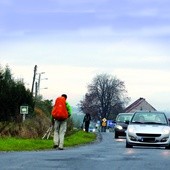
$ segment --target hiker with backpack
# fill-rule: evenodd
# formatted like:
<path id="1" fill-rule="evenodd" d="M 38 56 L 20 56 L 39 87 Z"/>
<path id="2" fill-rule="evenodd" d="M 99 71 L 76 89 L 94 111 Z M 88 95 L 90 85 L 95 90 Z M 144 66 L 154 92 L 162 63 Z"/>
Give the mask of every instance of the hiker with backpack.
<path id="1" fill-rule="evenodd" d="M 88 132 L 89 132 L 89 127 L 91 119 L 91 117 L 89 113 L 86 113 L 84 117 L 83 122 L 85 125 L 85 131 Z"/>
<path id="2" fill-rule="evenodd" d="M 55 104 L 52 110 L 52 123 L 54 126 L 54 136 L 53 141 L 54 143 L 53 148 L 57 149 L 58 148 L 59 150 L 63 150 L 64 143 L 64 139 L 67 128 L 67 120 L 71 115 L 71 107 L 67 101 L 66 103 L 67 96 L 66 94 L 62 94 L 61 96 L 56 99 Z"/>

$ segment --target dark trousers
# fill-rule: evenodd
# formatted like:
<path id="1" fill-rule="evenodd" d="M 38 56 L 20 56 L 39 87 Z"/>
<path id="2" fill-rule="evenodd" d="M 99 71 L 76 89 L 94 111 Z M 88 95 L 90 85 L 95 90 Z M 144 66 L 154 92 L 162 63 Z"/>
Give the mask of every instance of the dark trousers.
<path id="1" fill-rule="evenodd" d="M 90 122 L 88 121 L 86 121 L 85 124 L 85 131 L 88 132 L 89 130 L 89 126 Z"/>

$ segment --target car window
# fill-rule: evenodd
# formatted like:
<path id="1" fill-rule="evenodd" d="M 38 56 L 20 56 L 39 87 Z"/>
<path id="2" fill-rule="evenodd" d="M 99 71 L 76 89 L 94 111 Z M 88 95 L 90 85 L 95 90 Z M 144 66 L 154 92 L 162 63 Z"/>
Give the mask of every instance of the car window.
<path id="1" fill-rule="evenodd" d="M 119 115 L 116 120 L 117 122 L 121 122 L 130 121 L 132 117 L 132 115 L 130 114 L 121 114 L 123 115 Z"/>
<path id="2" fill-rule="evenodd" d="M 165 116 L 165 114 L 161 113 L 155 113 L 157 112 L 153 113 L 148 112 L 146 113 L 142 113 L 144 112 L 140 113 L 140 112 L 133 115 L 135 116 L 132 118 L 132 122 L 135 123 L 143 123 L 158 124 L 167 124 L 167 120 Z"/>

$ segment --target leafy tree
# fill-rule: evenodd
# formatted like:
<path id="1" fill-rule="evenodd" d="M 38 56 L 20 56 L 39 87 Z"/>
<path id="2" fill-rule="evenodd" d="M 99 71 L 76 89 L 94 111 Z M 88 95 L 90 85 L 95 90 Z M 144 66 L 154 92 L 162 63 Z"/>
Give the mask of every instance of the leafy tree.
<path id="1" fill-rule="evenodd" d="M 79 109 L 85 113 L 90 113 L 92 117 L 92 119 L 97 120 L 104 118 L 109 119 L 114 119 L 117 113 L 122 112 L 124 108 L 124 104 L 129 100 L 126 96 L 126 92 L 124 82 L 118 79 L 117 78 L 107 74 L 99 74 L 93 79 L 91 84 L 88 85 L 88 91 L 85 95 L 83 100 L 79 102 Z"/>
<path id="2" fill-rule="evenodd" d="M 30 109 L 30 114 L 32 114 L 33 113 L 31 109 L 33 105 L 33 101 L 32 96 L 30 91 L 25 88 L 23 81 L 19 80 L 15 80 L 12 76 L 10 68 L 7 65 L 3 72 L 2 68 L 0 72 L 1 73 L 0 86 L 0 109 L 0 121 L 21 121 L 22 117 L 22 115 L 20 115 L 20 106 L 23 105 L 28 105 Z"/>

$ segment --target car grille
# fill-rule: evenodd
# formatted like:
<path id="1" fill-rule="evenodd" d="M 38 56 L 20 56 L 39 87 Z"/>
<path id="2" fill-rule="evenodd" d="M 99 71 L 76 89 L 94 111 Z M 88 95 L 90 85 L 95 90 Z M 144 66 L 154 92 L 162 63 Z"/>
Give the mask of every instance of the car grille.
<path id="1" fill-rule="evenodd" d="M 143 138 L 139 140 L 142 142 L 155 143 L 155 141 L 156 143 L 155 138 Z"/>
<path id="2" fill-rule="evenodd" d="M 137 136 L 144 137 L 160 137 L 162 135 L 160 134 L 152 134 L 140 133 L 136 133 Z"/>

